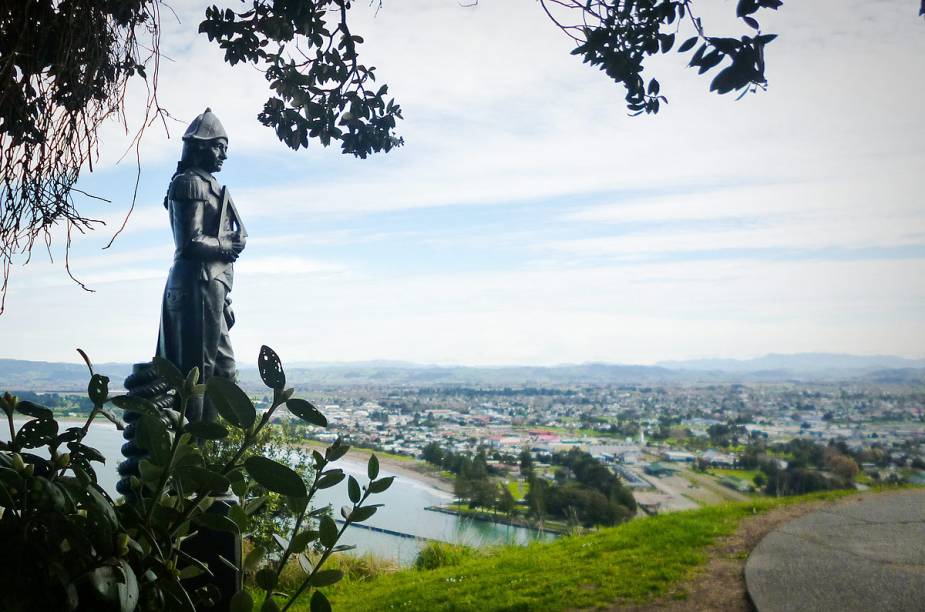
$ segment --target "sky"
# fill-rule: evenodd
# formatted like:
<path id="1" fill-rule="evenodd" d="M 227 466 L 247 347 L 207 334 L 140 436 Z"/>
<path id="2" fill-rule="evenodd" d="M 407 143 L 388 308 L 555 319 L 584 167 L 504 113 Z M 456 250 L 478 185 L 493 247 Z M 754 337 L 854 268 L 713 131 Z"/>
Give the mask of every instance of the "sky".
<path id="1" fill-rule="evenodd" d="M 174 247 L 162 202 L 188 122 L 209 105 L 230 133 L 229 159 L 217 177 L 232 193 L 250 236 L 235 269 L 233 341 L 239 364 L 254 364 L 260 344 L 270 345 L 288 362 L 389 359 L 438 364 L 493 365 L 601 362 L 646 364 L 661 360 L 712 357 L 745 358 L 771 353 L 834 352 L 925 357 L 925 206 L 921 188 L 925 170 L 925 23 L 914 0 L 789 0 L 780 11 L 759 13 L 763 29 L 780 35 L 766 50 L 768 91 L 740 99 L 708 93 L 709 77 L 698 76 L 676 52 L 649 61 L 647 73 L 658 77 L 670 103 L 656 116 L 628 117 L 621 88 L 570 54 L 570 41 L 548 21 L 536 0 L 483 0 L 468 9 L 454 0 L 387 0 L 380 12 L 360 1 L 351 9 L 354 28 L 366 41 L 358 50 L 402 107 L 404 147 L 362 161 L 312 142 L 308 150 L 290 151 L 255 119 L 269 93 L 263 75 L 248 66 L 225 66 L 221 51 L 195 32 L 206 3 L 177 1 L 164 17 L 159 97 L 177 121 L 145 132 L 137 203 L 126 229 L 109 249 L 103 250 L 130 207 L 137 169 L 132 155 L 120 160 L 132 137 L 115 123 L 104 127 L 95 171 L 83 173 L 80 188 L 110 198 L 110 205 L 82 200 L 83 211 L 107 221 L 107 227 L 74 239 L 70 257 L 72 273 L 95 292 L 82 291 L 65 273 L 63 240 L 13 270 L 5 313 L 0 316 L 0 357 L 75 362 L 79 346 L 96 361 L 147 361 L 155 349 L 161 298 Z M 741 35 L 747 27 L 734 19 L 735 3 L 699 0 L 707 33 Z M 130 90 L 128 124 L 136 128 L 144 89 Z"/>

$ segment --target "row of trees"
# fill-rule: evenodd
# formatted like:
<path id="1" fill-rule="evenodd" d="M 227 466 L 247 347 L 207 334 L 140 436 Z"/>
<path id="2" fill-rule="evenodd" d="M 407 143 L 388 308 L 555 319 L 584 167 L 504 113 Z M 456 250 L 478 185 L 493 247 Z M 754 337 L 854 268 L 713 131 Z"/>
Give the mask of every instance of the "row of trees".
<path id="1" fill-rule="evenodd" d="M 836 444 L 820 445 L 811 440 L 795 439 L 783 444 L 778 444 L 768 447 L 762 442 L 757 442 L 746 447 L 739 460 L 740 466 L 749 469 L 758 469 L 762 472 L 755 479 L 756 485 L 764 487 L 764 491 L 770 495 L 796 495 L 824 490 L 853 488 L 855 478 L 859 472 L 858 462 L 853 458 L 844 446 L 840 447 Z M 776 457 L 786 457 L 786 464 Z"/>
<path id="2" fill-rule="evenodd" d="M 523 514 L 539 523 L 549 518 L 589 527 L 599 525 L 615 525 L 632 517 L 636 509 L 636 503 L 630 491 L 610 469 L 589 454 L 576 449 L 551 455 L 550 462 L 555 467 L 554 478 L 550 479 L 539 473 L 530 450 L 524 447 L 517 457 L 521 474 L 528 483 L 528 491 L 525 497 Z M 518 513 L 517 501 L 510 490 L 500 479 L 502 472 L 488 464 L 488 456 L 483 448 L 473 454 L 457 453 L 443 448 L 435 441 L 424 448 L 421 458 L 456 475 L 454 493 L 472 508 L 487 508 L 512 516 Z M 505 457 L 510 462 L 514 463 L 515 457 Z"/>
<path id="3" fill-rule="evenodd" d="M 586 452 L 574 448 L 566 452 L 555 453 L 549 462 L 556 467 L 553 481 L 540 477 L 531 470 L 527 475 L 530 485 L 526 500 L 531 515 L 538 519 L 545 517 L 561 519 L 588 527 L 599 525 L 609 526 L 618 524 L 632 517 L 636 510 L 636 502 L 630 491 L 609 468 Z"/>

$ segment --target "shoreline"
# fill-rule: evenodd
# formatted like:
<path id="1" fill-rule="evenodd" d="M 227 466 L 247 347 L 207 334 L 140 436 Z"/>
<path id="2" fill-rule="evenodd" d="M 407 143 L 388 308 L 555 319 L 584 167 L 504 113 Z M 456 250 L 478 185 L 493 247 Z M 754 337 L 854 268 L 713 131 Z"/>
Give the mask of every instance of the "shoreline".
<path id="1" fill-rule="evenodd" d="M 508 520 L 502 520 L 495 514 L 478 510 L 462 510 L 445 506 L 427 506 L 425 510 L 459 517 L 491 523 L 503 526 L 508 526 L 526 529 L 537 534 L 552 534 L 556 536 L 561 536 L 567 532 L 566 526 L 559 521 L 547 521 L 548 526 L 545 526 L 541 529 L 535 526 L 521 517 L 517 516 L 508 517 Z"/>
<path id="2" fill-rule="evenodd" d="M 430 469 L 423 462 L 410 458 L 406 461 L 394 459 L 390 457 L 383 456 L 370 449 L 359 449 L 351 447 L 344 457 L 357 462 L 367 462 L 371 454 L 376 453 L 381 468 L 393 473 L 398 476 L 403 476 L 425 484 L 444 493 L 454 494 L 454 482 L 426 470 Z M 329 445 L 313 440 L 303 440 L 297 446 L 318 450 L 324 450 Z"/>

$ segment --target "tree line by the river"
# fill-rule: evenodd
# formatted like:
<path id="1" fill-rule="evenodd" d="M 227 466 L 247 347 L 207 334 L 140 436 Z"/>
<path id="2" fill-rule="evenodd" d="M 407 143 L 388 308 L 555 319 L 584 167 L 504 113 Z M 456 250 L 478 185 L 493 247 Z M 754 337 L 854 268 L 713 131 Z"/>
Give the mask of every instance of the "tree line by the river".
<path id="1" fill-rule="evenodd" d="M 618 477 L 605 464 L 577 448 L 545 456 L 543 465 L 536 462 L 530 449 L 523 448 L 516 457 L 497 452 L 490 456 L 484 447 L 472 452 L 459 452 L 444 448 L 437 442 L 432 442 L 423 449 L 421 459 L 455 475 L 454 490 L 456 497 L 471 509 L 483 508 L 493 510 L 508 516 L 522 516 L 537 522 L 550 519 L 587 527 L 616 525 L 632 517 L 636 510 L 636 503 L 631 492 Z M 525 482 L 525 492 L 521 499 L 516 498 L 506 478 L 509 472 L 505 466 L 516 466 Z"/>

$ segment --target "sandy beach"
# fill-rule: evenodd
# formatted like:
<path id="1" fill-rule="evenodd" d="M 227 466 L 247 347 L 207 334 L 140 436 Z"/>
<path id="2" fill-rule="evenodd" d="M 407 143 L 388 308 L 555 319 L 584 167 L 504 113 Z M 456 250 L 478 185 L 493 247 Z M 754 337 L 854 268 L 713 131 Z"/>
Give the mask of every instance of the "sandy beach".
<path id="1" fill-rule="evenodd" d="M 452 480 L 445 478 L 434 473 L 432 468 L 425 463 L 415 459 L 399 460 L 386 456 L 377 453 L 381 468 L 395 474 L 400 477 L 406 477 L 426 484 L 438 490 L 452 494 L 454 489 Z M 375 451 L 367 449 L 352 449 L 344 456 L 353 461 L 365 463 Z M 314 449 L 323 450 L 328 445 L 313 441 L 306 441 L 303 446 Z"/>

